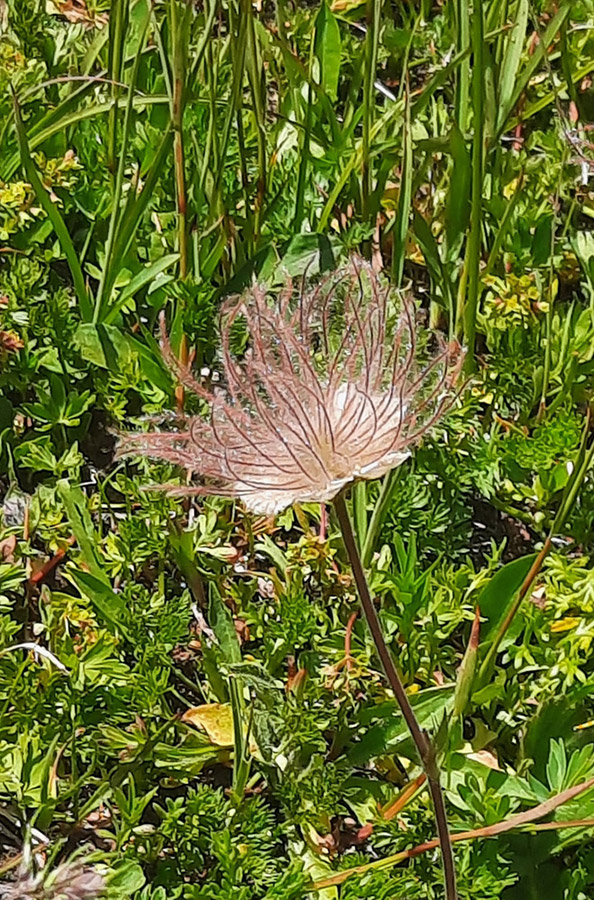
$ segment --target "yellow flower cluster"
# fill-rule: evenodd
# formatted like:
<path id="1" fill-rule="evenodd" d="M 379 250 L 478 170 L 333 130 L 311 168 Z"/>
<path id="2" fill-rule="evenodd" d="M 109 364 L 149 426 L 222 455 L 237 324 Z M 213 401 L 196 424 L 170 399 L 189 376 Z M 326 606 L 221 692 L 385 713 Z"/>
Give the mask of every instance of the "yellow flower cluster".
<path id="1" fill-rule="evenodd" d="M 487 276 L 483 279 L 483 283 L 488 290 L 484 304 L 485 315 L 492 327 L 502 331 L 514 326 L 527 326 L 535 313 L 546 311 L 547 303 L 540 301 L 540 293 L 534 282 L 533 277 L 529 275 L 517 276 L 511 273 L 502 278 L 495 276 Z"/>
<path id="2" fill-rule="evenodd" d="M 22 229 L 42 214 L 42 209 L 36 199 L 34 191 L 29 183 L 22 181 L 6 183 L 0 181 L 0 241 L 7 241 L 11 235 Z M 43 154 L 35 154 L 35 161 L 40 171 L 42 180 L 53 202 L 61 203 L 54 191 L 56 187 L 67 189 L 73 188 L 75 181 L 71 173 L 81 168 L 73 151 L 69 150 L 63 157 L 47 159 Z"/>

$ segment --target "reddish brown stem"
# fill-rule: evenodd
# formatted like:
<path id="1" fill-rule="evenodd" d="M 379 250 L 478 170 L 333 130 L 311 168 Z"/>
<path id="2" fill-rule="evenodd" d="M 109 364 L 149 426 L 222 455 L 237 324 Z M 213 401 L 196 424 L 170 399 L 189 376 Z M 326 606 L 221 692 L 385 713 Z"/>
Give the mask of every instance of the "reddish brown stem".
<path id="1" fill-rule="evenodd" d="M 443 862 L 446 900 L 457 900 L 456 878 L 452 848 L 435 749 L 426 731 L 419 725 L 384 638 L 379 620 L 370 592 L 359 554 L 344 496 L 340 493 L 334 500 L 334 504 L 362 607 L 387 679 L 399 705 L 409 731 L 417 749 L 426 775 L 433 804 L 439 843 Z"/>
<path id="2" fill-rule="evenodd" d="M 381 812 L 383 819 L 388 820 L 392 819 L 404 808 L 419 789 L 426 781 L 426 775 L 422 772 L 419 776 L 405 786 L 396 799 L 383 808 Z"/>
<path id="3" fill-rule="evenodd" d="M 566 790 L 535 807 L 496 824 L 453 834 L 450 839 L 454 842 L 483 838 L 494 837 L 518 827 L 529 826 L 535 831 L 579 827 L 594 827 L 594 819 L 580 819 L 533 824 L 535 820 L 551 813 L 557 808 L 593 786 L 594 779 L 590 779 Z M 311 891 L 318 891 L 328 887 L 341 884 L 352 875 L 360 875 L 378 868 L 403 862 L 439 846 L 439 840 L 434 839 L 393 855 L 387 859 L 361 865 L 341 872 L 311 884 Z"/>
<path id="4" fill-rule="evenodd" d="M 327 508 L 325 503 L 320 503 L 320 521 L 319 538 L 320 542 L 324 542 L 326 540 L 327 522 Z"/>
<path id="5" fill-rule="evenodd" d="M 349 618 L 345 632 L 345 640 L 344 644 L 345 648 L 345 654 L 347 669 L 351 670 L 352 666 L 351 646 L 352 632 L 354 624 L 358 615 L 358 611 L 354 611 Z"/>
<path id="6" fill-rule="evenodd" d="M 57 551 L 55 555 L 45 562 L 39 570 L 32 574 L 29 580 L 29 584 L 35 585 L 43 581 L 65 556 L 66 548 L 62 548 Z M 71 546 L 76 540 L 74 536 L 71 536 L 68 540 L 68 544 Z"/>

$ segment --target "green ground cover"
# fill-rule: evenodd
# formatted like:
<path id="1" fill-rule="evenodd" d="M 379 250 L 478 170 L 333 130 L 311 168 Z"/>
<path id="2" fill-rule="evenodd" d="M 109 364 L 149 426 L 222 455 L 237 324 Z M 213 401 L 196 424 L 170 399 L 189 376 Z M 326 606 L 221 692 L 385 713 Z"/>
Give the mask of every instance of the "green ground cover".
<path id="1" fill-rule="evenodd" d="M 394 473 L 352 487 L 348 502 L 386 639 L 416 713 L 438 748 L 451 833 L 473 832 L 454 844 L 460 900 L 588 900 L 594 889 L 594 654 L 594 484 L 591 476 L 594 333 L 594 91 L 594 3 L 590 0 L 418 0 L 317 3 L 154 0 L 0 0 L 0 897 L 64 897 L 51 884 L 14 888 L 21 863 L 51 871 L 71 858 L 83 858 L 104 877 L 110 900 L 396 900 L 444 897 L 440 851 L 405 852 L 436 837 L 432 809 L 419 761 L 366 629 L 335 514 L 318 503 L 298 503 L 275 517 L 254 516 L 232 498 L 176 498 L 146 487 L 185 478 L 172 464 L 115 456 L 117 433 L 143 430 L 175 408 L 199 412 L 200 401 L 181 389 L 158 348 L 158 315 L 164 311 L 174 352 L 208 377 L 220 364 L 218 312 L 224 299 L 258 281 L 279 292 L 286 278 L 314 280 L 359 253 L 382 271 L 381 278 L 413 296 L 424 325 L 466 345 L 466 385 L 452 411 Z M 478 607 L 479 648 L 469 643 Z"/>

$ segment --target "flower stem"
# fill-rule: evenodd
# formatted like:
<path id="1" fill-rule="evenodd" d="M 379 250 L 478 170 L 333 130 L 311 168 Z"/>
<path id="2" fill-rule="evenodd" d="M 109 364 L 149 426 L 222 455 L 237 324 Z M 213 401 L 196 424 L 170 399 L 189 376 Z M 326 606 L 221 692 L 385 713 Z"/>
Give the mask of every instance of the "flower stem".
<path id="1" fill-rule="evenodd" d="M 434 808 L 437 830 L 442 854 L 446 896 L 447 900 L 457 900 L 456 880 L 451 839 L 447 822 L 443 792 L 441 787 L 435 749 L 426 731 L 419 725 L 384 638 L 378 616 L 370 594 L 369 588 L 358 551 L 344 496 L 340 494 L 333 501 L 339 523 L 363 610 L 387 679 L 399 705 L 410 733 L 419 753 L 424 770 L 426 774 Z"/>

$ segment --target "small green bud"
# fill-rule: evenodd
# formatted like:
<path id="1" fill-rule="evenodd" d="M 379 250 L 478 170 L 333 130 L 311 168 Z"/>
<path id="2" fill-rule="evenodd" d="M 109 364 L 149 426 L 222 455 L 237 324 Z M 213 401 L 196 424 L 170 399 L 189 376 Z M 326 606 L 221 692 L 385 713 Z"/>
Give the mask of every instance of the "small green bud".
<path id="1" fill-rule="evenodd" d="M 474 679 L 478 654 L 480 623 L 480 611 L 477 607 L 467 648 L 458 671 L 454 699 L 453 714 L 455 719 L 462 716 L 466 709 L 471 695 Z"/>

